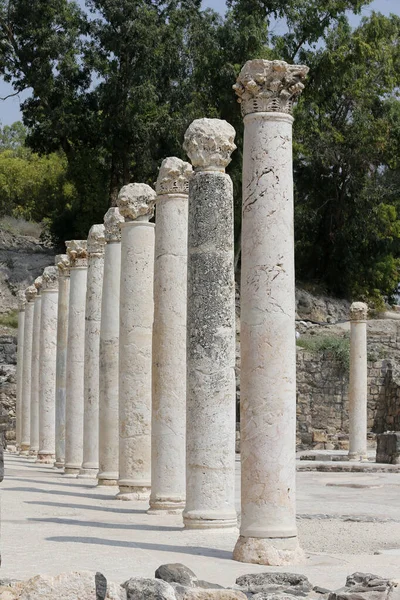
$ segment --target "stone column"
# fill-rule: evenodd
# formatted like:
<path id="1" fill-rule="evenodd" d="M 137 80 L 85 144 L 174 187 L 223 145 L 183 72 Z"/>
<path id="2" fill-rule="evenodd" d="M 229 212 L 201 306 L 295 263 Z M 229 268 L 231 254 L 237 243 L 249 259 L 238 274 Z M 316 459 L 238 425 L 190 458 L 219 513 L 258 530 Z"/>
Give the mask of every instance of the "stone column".
<path id="1" fill-rule="evenodd" d="M 39 379 L 40 357 L 40 337 L 41 315 L 41 299 L 42 277 L 36 278 L 34 284 L 37 290 L 37 294 L 34 303 L 34 308 L 32 342 L 32 354 L 31 377 L 31 397 L 30 420 L 30 449 L 29 454 L 33 456 L 37 455 L 39 448 Z"/>
<path id="2" fill-rule="evenodd" d="M 98 485 L 117 485 L 119 474 L 119 424 L 118 420 L 119 410 L 118 384 L 119 370 L 119 306 L 121 262 L 121 237 L 120 224 L 125 221 L 115 206 L 108 210 L 104 218 L 106 244 L 104 258 L 104 272 L 102 298 L 100 336 L 100 355 L 99 362 L 100 366 L 99 381 L 99 464 Z"/>
<path id="3" fill-rule="evenodd" d="M 25 310 L 26 300 L 25 291 L 19 291 L 17 295 L 18 299 L 18 326 L 17 349 L 17 361 L 16 384 L 16 450 L 19 451 L 21 446 L 21 428 L 22 406 L 22 391 L 23 387 L 22 384 L 23 362 L 24 336 Z"/>
<path id="4" fill-rule="evenodd" d="M 154 245 L 154 225 L 148 221 L 153 216 L 156 193 L 148 185 L 135 183 L 123 187 L 118 197 L 118 207 L 125 220 L 121 227 L 120 337 L 119 354 L 119 479 L 118 483 L 120 491 L 117 497 L 124 500 L 137 499 L 148 500 L 151 483 L 151 389 L 153 301 Z"/>
<path id="5" fill-rule="evenodd" d="M 368 391 L 367 368 L 367 320 L 368 308 L 367 304 L 360 302 L 354 302 L 350 308 L 351 333 L 350 334 L 350 372 L 349 395 L 349 460 L 354 461 L 364 461 L 368 460 L 367 449 L 367 395 Z"/>
<path id="6" fill-rule="evenodd" d="M 84 349 L 85 327 L 85 312 L 87 273 L 87 240 L 74 240 L 67 242 L 67 252 L 70 262 L 70 290 L 67 353 L 65 438 L 65 475 L 77 476 L 82 465 L 83 457 L 83 425 L 84 403 Z"/>
<path id="7" fill-rule="evenodd" d="M 188 190 L 192 169 L 191 165 L 177 158 L 167 158 L 162 163 L 156 185 L 157 197 L 157 221 L 155 231 L 154 302 L 152 393 L 152 437 L 150 513 L 181 511 L 185 505 L 185 492 L 186 384 L 186 319 Z"/>
<path id="8" fill-rule="evenodd" d="M 244 120 L 241 289 L 241 502 L 242 509 L 240 536 L 234 551 L 234 560 L 271 565 L 295 564 L 304 558 L 297 539 L 295 488 L 296 380 L 295 307 L 292 151 L 292 103 L 301 92 L 308 68 L 300 65 L 292 66 L 282 61 L 253 60 L 245 64 L 234 87 L 241 103 Z"/>
<path id="9" fill-rule="evenodd" d="M 99 369 L 100 335 L 101 305 L 104 265 L 104 248 L 105 244 L 104 225 L 96 224 L 90 229 L 87 242 L 88 260 L 86 304 L 85 327 L 85 356 L 84 379 L 84 418 L 83 441 L 83 462 L 78 478 L 96 478 L 99 470 Z"/>
<path id="10" fill-rule="evenodd" d="M 189 185 L 187 311 L 187 390 L 186 463 L 186 504 L 183 516 L 185 528 L 229 528 L 238 525 L 234 501 L 235 475 L 235 347 L 235 294 L 234 271 L 233 192 L 232 180 L 225 172 L 232 152 L 236 147 L 234 143 L 235 130 L 228 122 L 215 119 L 198 119 L 191 124 L 185 134 L 184 147 L 196 171 Z"/>
<path id="11" fill-rule="evenodd" d="M 37 462 L 53 464 L 55 459 L 55 408 L 56 374 L 57 330 L 58 296 L 58 270 L 56 266 L 45 267 L 43 275 L 41 310 L 40 353 L 39 386 L 39 448 Z"/>
<path id="12" fill-rule="evenodd" d="M 26 300 L 25 312 L 24 335 L 23 362 L 22 371 L 21 415 L 21 443 L 20 450 L 22 455 L 28 455 L 30 446 L 30 414 L 31 392 L 31 377 L 32 355 L 33 324 L 34 308 L 34 300 L 37 294 L 36 286 L 32 285 L 25 290 Z"/>
<path id="13" fill-rule="evenodd" d="M 59 278 L 58 283 L 59 290 L 58 299 L 57 347 L 56 358 L 56 381 L 55 404 L 55 467 L 59 468 L 63 468 L 65 463 L 65 428 L 66 394 L 67 341 L 68 337 L 69 294 L 70 290 L 70 263 L 67 255 L 57 255 L 55 263 L 58 268 L 58 274 Z"/>

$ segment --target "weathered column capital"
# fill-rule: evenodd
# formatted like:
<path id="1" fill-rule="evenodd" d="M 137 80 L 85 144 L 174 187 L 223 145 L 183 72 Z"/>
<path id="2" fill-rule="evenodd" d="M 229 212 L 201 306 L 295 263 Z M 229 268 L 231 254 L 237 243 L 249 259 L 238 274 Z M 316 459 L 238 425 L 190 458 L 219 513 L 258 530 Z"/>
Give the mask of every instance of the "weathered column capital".
<path id="1" fill-rule="evenodd" d="M 272 61 L 261 59 L 247 61 L 241 71 L 233 88 L 238 96 L 238 101 L 241 105 L 242 116 L 252 113 L 267 112 L 275 112 L 291 114 L 294 103 L 304 88 L 303 82 L 309 70 L 308 66 L 300 65 L 291 65 L 283 61 L 276 60 Z"/>
<path id="2" fill-rule="evenodd" d="M 40 295 L 43 283 L 43 279 L 42 276 L 40 276 L 36 278 L 34 282 L 34 286 L 36 287 L 38 297 Z"/>
<path id="3" fill-rule="evenodd" d="M 27 300 L 25 291 L 20 290 L 17 293 L 18 311 L 21 312 L 25 311 L 25 307 Z"/>
<path id="4" fill-rule="evenodd" d="M 67 251 L 67 255 L 69 259 L 70 263 L 70 268 L 87 267 L 87 240 L 72 240 L 66 242 Z"/>
<path id="5" fill-rule="evenodd" d="M 156 192 L 158 196 L 182 194 L 183 195 L 188 195 L 189 191 L 189 181 L 193 174 L 193 169 L 190 163 L 184 161 L 176 157 L 169 157 L 164 159 L 161 165 L 156 184 Z"/>
<path id="6" fill-rule="evenodd" d="M 151 187 L 146 184 L 140 183 L 132 183 L 122 187 L 118 196 L 118 206 L 120 213 L 126 222 L 137 220 L 147 221 L 153 216 L 156 197 L 156 193 Z"/>
<path id="7" fill-rule="evenodd" d="M 125 221 L 117 207 L 111 207 L 104 216 L 105 238 L 105 243 L 121 242 L 121 232 L 120 225 Z"/>
<path id="8" fill-rule="evenodd" d="M 45 268 L 43 273 L 42 280 L 42 291 L 58 291 L 58 270 L 56 266 L 50 266 Z"/>
<path id="9" fill-rule="evenodd" d="M 58 269 L 58 272 L 59 276 L 66 277 L 70 277 L 70 263 L 69 258 L 67 254 L 59 254 L 61 255 L 56 255 L 55 260 L 55 265 Z"/>
<path id="10" fill-rule="evenodd" d="M 203 118 L 194 120 L 185 132 L 183 147 L 196 171 L 224 171 L 226 167 L 231 161 L 231 154 L 236 148 L 234 141 L 236 133 L 234 127 L 224 120 Z"/>
<path id="11" fill-rule="evenodd" d="M 353 302 L 350 307 L 350 320 L 353 321 L 365 321 L 367 320 L 368 310 L 368 306 L 366 303 L 360 302 Z"/>
<path id="12" fill-rule="evenodd" d="M 104 257 L 105 241 L 105 228 L 103 224 L 96 224 L 91 227 L 88 234 L 87 243 L 87 247 L 88 257 Z"/>
<path id="13" fill-rule="evenodd" d="M 34 301 L 37 295 L 37 290 L 35 286 L 35 285 L 32 284 L 26 288 L 25 293 L 26 300 L 28 303 Z"/>

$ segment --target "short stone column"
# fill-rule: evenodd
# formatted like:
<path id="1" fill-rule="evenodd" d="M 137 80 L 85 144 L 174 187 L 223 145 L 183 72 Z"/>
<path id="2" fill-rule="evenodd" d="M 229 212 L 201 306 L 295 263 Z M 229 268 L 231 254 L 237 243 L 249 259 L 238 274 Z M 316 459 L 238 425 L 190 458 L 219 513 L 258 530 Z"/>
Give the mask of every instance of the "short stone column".
<path id="1" fill-rule="evenodd" d="M 367 449 L 367 395 L 368 391 L 367 368 L 367 320 L 368 308 L 367 304 L 360 302 L 353 302 L 350 308 L 350 371 L 349 394 L 349 461 L 364 461 L 368 460 Z"/>
<path id="2" fill-rule="evenodd" d="M 39 448 L 37 462 L 53 464 L 55 459 L 55 414 L 56 370 L 57 336 L 58 290 L 58 268 L 54 266 L 45 267 L 42 278 L 43 282 L 42 287 L 40 343 L 39 390 Z"/>
<path id="3" fill-rule="evenodd" d="M 58 285 L 59 289 L 58 300 L 57 346 L 56 359 L 56 381 L 55 404 L 55 468 L 64 468 L 65 460 L 65 424 L 66 390 L 67 347 L 68 333 L 69 298 L 70 286 L 70 264 L 67 254 L 57 255 L 55 262 L 58 269 Z"/>
<path id="4" fill-rule="evenodd" d="M 16 383 L 16 450 L 19 451 L 21 447 L 21 428 L 22 406 L 22 389 L 23 357 L 24 335 L 25 312 L 26 298 L 24 291 L 19 291 L 17 295 L 18 299 L 18 322 L 17 345 L 17 360 Z"/>
<path id="5" fill-rule="evenodd" d="M 37 294 L 34 303 L 32 350 L 31 383 L 31 398 L 30 421 L 30 447 L 29 454 L 33 456 L 37 455 L 39 448 L 39 380 L 40 358 L 40 338 L 41 316 L 41 300 L 42 276 L 36 278 L 34 284 L 37 290 Z"/>
<path id="6" fill-rule="evenodd" d="M 24 333 L 23 364 L 22 371 L 21 413 L 21 440 L 20 453 L 28 456 L 30 447 L 30 416 L 31 394 L 31 377 L 32 355 L 33 326 L 34 308 L 34 300 L 37 294 L 36 286 L 32 285 L 25 290 L 26 300 L 25 312 Z"/>
<path id="7" fill-rule="evenodd" d="M 75 476 L 79 474 L 83 459 L 83 425 L 84 403 L 84 352 L 85 330 L 85 315 L 87 272 L 87 240 L 75 240 L 66 242 L 68 255 L 70 262 L 70 290 L 67 353 L 66 401 L 65 432 L 65 474 Z"/>
<path id="8" fill-rule="evenodd" d="M 92 226 L 89 232 L 87 243 L 88 261 L 86 303 L 85 326 L 85 352 L 84 385 L 84 417 L 83 450 L 83 462 L 78 478 L 97 478 L 99 466 L 99 369 L 100 335 L 101 305 L 104 265 L 104 248 L 105 244 L 104 225 L 98 224 Z"/>
<path id="9" fill-rule="evenodd" d="M 172 156 L 164 160 L 161 166 L 156 186 L 157 196 L 155 239 L 153 353 L 152 390 L 152 440 L 150 513 L 181 511 L 185 505 L 185 485 L 186 391 L 186 316 L 188 191 L 192 168 L 190 164 Z"/>
<path id="10" fill-rule="evenodd" d="M 244 120 L 241 289 L 241 502 L 242 507 L 240 536 L 234 551 L 234 559 L 242 562 L 276 565 L 295 564 L 304 558 L 297 539 L 295 487 L 296 381 L 295 303 L 293 210 L 292 135 L 292 102 L 300 95 L 308 68 L 300 65 L 293 66 L 281 61 L 252 60 L 245 64 L 234 87 L 241 103 Z"/>
<path id="11" fill-rule="evenodd" d="M 148 221 L 153 216 L 156 192 L 149 185 L 133 183 L 123 187 L 118 195 L 118 207 L 125 221 L 121 226 L 120 338 L 119 353 L 119 492 L 117 497 L 124 500 L 136 499 L 148 500 L 151 486 L 151 392 L 153 300 L 154 246 L 154 224 Z"/>
<path id="12" fill-rule="evenodd" d="M 119 376 L 119 308 L 121 261 L 121 235 L 120 226 L 124 221 L 117 207 L 111 207 L 104 217 L 105 235 L 104 273 L 101 309 L 99 375 L 99 462 L 98 485 L 117 485 L 119 474 L 119 424 L 118 420 L 119 410 L 118 380 Z"/>
<path id="13" fill-rule="evenodd" d="M 233 193 L 232 181 L 225 171 L 232 152 L 236 147 L 234 143 L 235 130 L 228 122 L 215 119 L 198 119 L 191 124 L 185 134 L 184 148 L 196 170 L 189 185 L 188 245 L 187 322 L 187 403 L 186 456 L 186 505 L 183 513 L 184 527 L 199 529 L 236 527 L 237 519 L 234 500 L 235 480 L 235 409 L 236 397 L 235 374 L 235 299 L 234 266 Z"/>

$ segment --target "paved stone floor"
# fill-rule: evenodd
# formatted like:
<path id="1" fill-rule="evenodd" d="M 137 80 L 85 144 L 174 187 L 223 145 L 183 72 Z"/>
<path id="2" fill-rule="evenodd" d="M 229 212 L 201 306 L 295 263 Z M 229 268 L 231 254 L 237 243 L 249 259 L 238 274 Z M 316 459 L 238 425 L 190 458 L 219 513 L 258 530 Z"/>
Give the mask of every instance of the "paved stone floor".
<path id="1" fill-rule="evenodd" d="M 75 570 L 101 571 L 111 580 L 121 582 L 131 576 L 153 576 L 158 565 L 168 562 L 181 562 L 192 568 L 200 578 L 226 585 L 233 584 L 237 576 L 246 573 L 267 570 L 264 566 L 239 564 L 230 559 L 238 531 L 221 532 L 182 531 L 180 516 L 167 515 L 161 517 L 146 514 L 147 503 L 116 501 L 113 489 L 97 488 L 90 481 L 67 479 L 49 466 L 36 465 L 32 460 L 6 453 L 6 478 L 0 487 L 2 500 L 2 565 L 0 576 L 24 579 L 39 573 L 53 574 Z M 313 584 L 333 588 L 343 585 L 346 575 L 355 571 L 374 572 L 379 575 L 400 578 L 400 473 L 334 473 L 300 472 L 298 476 L 299 534 L 308 559 L 304 565 L 285 569 L 306 574 Z"/>

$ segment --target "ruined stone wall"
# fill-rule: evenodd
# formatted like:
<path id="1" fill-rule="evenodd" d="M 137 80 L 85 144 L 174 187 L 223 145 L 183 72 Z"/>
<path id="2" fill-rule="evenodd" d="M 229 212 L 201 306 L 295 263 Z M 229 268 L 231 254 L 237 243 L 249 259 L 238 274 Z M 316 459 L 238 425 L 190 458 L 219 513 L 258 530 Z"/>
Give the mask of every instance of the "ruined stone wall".
<path id="1" fill-rule="evenodd" d="M 17 340 L 16 336 L 7 333 L 0 336 L 0 431 L 4 430 L 6 440 L 12 443 L 15 439 L 15 424 L 16 402 L 16 382 Z"/>

